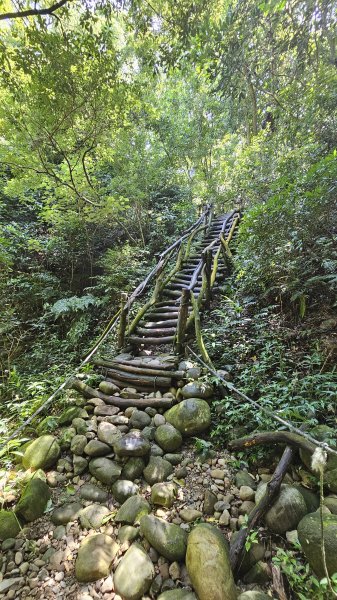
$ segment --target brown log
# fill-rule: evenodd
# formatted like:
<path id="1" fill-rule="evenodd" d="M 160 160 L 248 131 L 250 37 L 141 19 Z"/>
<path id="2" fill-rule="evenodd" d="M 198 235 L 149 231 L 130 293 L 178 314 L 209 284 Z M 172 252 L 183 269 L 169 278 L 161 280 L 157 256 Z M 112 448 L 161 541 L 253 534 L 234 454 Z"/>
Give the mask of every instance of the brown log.
<path id="1" fill-rule="evenodd" d="M 120 365 L 131 366 L 142 368 L 150 368 L 154 370 L 170 370 L 176 363 L 176 357 L 174 357 L 174 362 L 161 362 L 157 359 L 151 360 L 143 360 L 140 358 L 129 360 L 121 359 L 117 358 L 112 360 L 105 359 L 103 358 L 95 360 L 93 362 L 102 366 L 112 367 L 116 365 L 116 364 Z"/>
<path id="2" fill-rule="evenodd" d="M 156 322 L 154 321 L 148 321 L 144 324 L 144 328 L 150 330 L 158 328 L 156 327 L 162 328 L 167 327 L 176 326 L 178 321 L 178 318 L 174 319 L 160 320 Z"/>
<path id="3" fill-rule="evenodd" d="M 171 335 L 175 334 L 176 328 L 174 327 L 156 328 L 152 328 L 146 329 L 148 328 L 137 327 L 136 332 L 138 334 L 146 336 L 164 336 Z"/>
<path id="4" fill-rule="evenodd" d="M 229 442 L 229 446 L 232 450 L 245 449 L 249 449 L 258 445 L 269 444 L 278 444 L 282 443 L 302 449 L 312 454 L 315 450 L 317 446 L 307 439 L 299 434 L 285 431 L 276 431 L 274 432 L 257 432 L 239 439 Z M 329 452 L 328 448 L 326 452 Z"/>
<path id="5" fill-rule="evenodd" d="M 148 386 L 169 387 L 171 386 L 171 377 L 151 376 L 141 375 L 124 372 L 113 369 L 105 369 L 105 373 L 108 377 L 117 378 L 127 383 L 138 385 L 136 384 Z"/>
<path id="6" fill-rule="evenodd" d="M 157 313 L 151 312 L 146 314 L 146 318 L 153 318 L 151 319 L 159 318 L 165 320 L 171 320 L 173 316 L 174 317 L 178 317 L 179 313 L 177 309 L 176 308 L 171 312 L 155 312 Z"/>
<path id="7" fill-rule="evenodd" d="M 113 362 L 95 361 L 95 363 L 98 367 L 102 367 L 106 369 L 112 368 L 120 371 L 124 371 L 130 373 L 141 375 L 145 375 L 157 377 L 167 377 L 176 379 L 178 378 L 180 379 L 184 377 L 185 373 L 184 371 L 174 371 L 146 368 L 148 367 L 138 367 L 131 365 L 125 365 L 118 362 Z"/>
<path id="8" fill-rule="evenodd" d="M 144 338 L 137 336 L 134 335 L 130 336 L 129 340 L 131 344 L 153 345 L 160 344 L 168 344 L 173 342 L 174 338 L 174 336 L 162 337 L 154 337 Z"/>
<path id="9" fill-rule="evenodd" d="M 135 406 L 144 408 L 149 407 L 169 408 L 172 404 L 172 400 L 167 398 L 155 398 L 133 399 L 110 396 L 104 394 L 98 390 L 92 388 L 81 381 L 76 379 L 72 381 L 71 387 L 81 393 L 86 398 L 99 398 L 110 405 L 114 405 L 121 408 L 126 408 L 130 406 Z"/>
<path id="10" fill-rule="evenodd" d="M 231 566 L 234 573 L 238 571 L 240 567 L 245 544 L 248 535 L 251 529 L 254 528 L 267 511 L 279 493 L 282 481 L 294 456 L 294 450 L 289 446 L 287 446 L 284 451 L 271 480 L 267 484 L 266 492 L 260 501 L 249 514 L 247 523 L 247 527 L 240 530 L 235 540 L 230 547 L 230 556 Z"/>

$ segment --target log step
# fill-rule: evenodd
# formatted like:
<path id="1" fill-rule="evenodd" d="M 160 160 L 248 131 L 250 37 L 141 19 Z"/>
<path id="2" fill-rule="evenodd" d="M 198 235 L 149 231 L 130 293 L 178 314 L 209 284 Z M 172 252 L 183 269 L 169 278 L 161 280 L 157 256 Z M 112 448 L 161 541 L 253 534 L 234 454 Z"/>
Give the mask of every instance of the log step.
<path id="1" fill-rule="evenodd" d="M 156 377 L 165 377 L 173 379 L 179 379 L 183 378 L 185 374 L 184 371 L 167 370 L 163 370 L 150 368 L 138 367 L 131 365 L 125 365 L 118 363 L 113 363 L 113 361 L 109 363 L 108 367 L 99 366 L 99 368 L 107 371 L 110 369 L 114 369 L 120 372 L 132 373 L 138 375 L 146 375 Z"/>
<path id="2" fill-rule="evenodd" d="M 174 336 L 173 335 L 165 337 L 152 337 L 144 338 L 137 336 L 133 335 L 128 338 L 129 342 L 134 345 L 138 344 L 147 345 L 168 344 L 172 343 L 174 340 Z"/>
<path id="3" fill-rule="evenodd" d="M 171 319 L 155 321 L 151 322 L 149 321 L 144 324 L 144 327 L 150 330 L 157 327 L 161 328 L 161 326 L 171 326 L 175 327 L 176 326 L 178 322 L 178 318 L 174 319 Z"/>
<path id="4" fill-rule="evenodd" d="M 117 359 L 112 359 L 98 358 L 93 360 L 95 365 L 109 368 L 110 367 L 114 368 L 117 366 L 122 369 L 128 370 L 129 368 L 133 370 L 136 369 L 155 371 L 170 371 L 174 372 L 174 369 L 177 363 L 177 357 L 173 357 L 172 361 L 163 362 L 157 359 L 151 359 L 147 360 L 146 358 L 142 359 L 141 357 L 130 360 L 115 358 Z"/>
<path id="5" fill-rule="evenodd" d="M 144 386 L 153 387 L 156 385 L 159 387 L 171 387 L 171 383 L 172 381 L 171 377 L 154 376 L 150 375 L 144 375 L 129 373 L 110 368 L 106 370 L 107 377 L 106 381 L 110 381 L 109 377 L 124 383 L 118 387 L 131 387 Z"/>
<path id="6" fill-rule="evenodd" d="M 148 329 L 141 327 L 137 327 L 136 332 L 138 334 L 146 336 L 153 336 L 153 335 L 161 337 L 163 336 L 174 335 L 176 331 L 176 327 L 164 328 Z"/>
<path id="7" fill-rule="evenodd" d="M 178 312 L 156 313 L 146 313 L 145 316 L 146 318 L 150 318 L 154 319 L 159 318 L 163 320 L 164 319 L 168 321 L 172 320 L 172 317 L 177 317 L 179 316 L 179 312 L 177 311 Z"/>

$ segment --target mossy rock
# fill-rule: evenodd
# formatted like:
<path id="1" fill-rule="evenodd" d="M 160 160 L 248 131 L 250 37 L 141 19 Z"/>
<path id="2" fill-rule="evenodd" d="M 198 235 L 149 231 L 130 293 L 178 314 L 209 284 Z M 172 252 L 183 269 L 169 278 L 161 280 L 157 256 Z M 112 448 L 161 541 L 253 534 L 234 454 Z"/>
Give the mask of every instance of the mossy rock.
<path id="1" fill-rule="evenodd" d="M 59 418 L 59 425 L 66 425 L 71 424 L 73 419 L 81 416 L 83 410 L 81 407 L 77 406 L 71 406 L 67 408 L 66 408 L 61 414 Z"/>
<path id="2" fill-rule="evenodd" d="M 0 539 L 1 541 L 5 540 L 9 538 L 15 538 L 21 530 L 20 525 L 17 518 L 13 512 L 5 510 L 0 510 Z"/>
<path id="3" fill-rule="evenodd" d="M 133 543 L 119 563 L 114 574 L 114 587 L 116 592 L 123 598 L 129 600 L 138 600 L 144 596 L 149 589 L 155 576 L 155 572 L 153 564 L 143 547 L 137 543 Z"/>
<path id="4" fill-rule="evenodd" d="M 322 559 L 321 544 L 321 530 L 320 515 L 318 511 L 305 516 L 300 522 L 297 529 L 299 541 L 306 558 L 316 575 L 321 578 L 325 576 Z M 337 572 L 337 516 L 332 514 L 323 515 L 324 543 L 327 569 L 330 576 Z"/>
<path id="5" fill-rule="evenodd" d="M 57 461 L 60 455 L 61 451 L 60 447 L 55 437 L 51 435 L 44 435 L 36 439 L 27 447 L 22 460 L 23 465 L 26 469 L 30 468 L 35 470 L 40 469 L 47 469 L 53 466 Z"/>
<path id="6" fill-rule="evenodd" d="M 303 496 L 299 490 L 293 486 L 282 483 L 280 492 L 270 508 L 266 513 L 264 517 L 265 523 L 272 532 L 281 534 L 287 531 L 295 529 L 300 521 L 308 511 L 306 503 Z M 262 498 L 266 490 L 267 484 L 263 483 L 256 491 L 255 500 L 256 504 L 258 504 Z"/>
<path id="7" fill-rule="evenodd" d="M 99 533 L 87 537 L 83 540 L 79 549 L 75 565 L 75 574 L 78 581 L 83 582 L 90 582 L 98 580 L 109 575 L 111 564 L 118 551 L 119 547 L 117 543 L 109 536 Z"/>
<path id="8" fill-rule="evenodd" d="M 169 523 L 152 515 L 147 515 L 142 518 L 140 522 L 140 529 L 141 533 L 152 546 L 163 556 L 172 562 L 184 560 L 186 552 L 187 534 L 184 530 L 174 523 Z"/>
<path id="9" fill-rule="evenodd" d="M 26 522 L 30 522 L 35 520 L 43 515 L 51 495 L 49 487 L 45 482 L 38 478 L 32 478 L 27 485 L 15 509 L 15 513 Z"/>
<path id="10" fill-rule="evenodd" d="M 228 547 L 227 543 L 221 531 L 212 525 L 206 524 L 201 524 L 196 526 L 188 536 L 186 559 L 186 567 L 192 583 L 199 600 L 236 600 L 237 594 L 230 563 Z"/>
<path id="11" fill-rule="evenodd" d="M 182 401 L 168 410 L 164 414 L 166 421 L 175 427 L 182 435 L 189 436 L 196 435 L 208 429 L 211 423 L 211 412 L 208 403 L 204 400 L 197 398 L 189 398 Z"/>

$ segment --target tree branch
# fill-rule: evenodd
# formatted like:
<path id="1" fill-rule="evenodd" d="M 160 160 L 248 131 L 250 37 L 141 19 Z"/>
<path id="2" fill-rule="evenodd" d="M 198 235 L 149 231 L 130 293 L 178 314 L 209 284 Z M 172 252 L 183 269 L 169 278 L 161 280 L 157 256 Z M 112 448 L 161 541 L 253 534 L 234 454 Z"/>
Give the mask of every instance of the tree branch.
<path id="1" fill-rule="evenodd" d="M 36 9 L 28 9 L 23 11 L 11 12 L 4 13 L 0 14 L 0 20 L 13 19 L 18 18 L 22 18 L 32 16 L 36 16 L 53 15 L 54 12 L 63 6 L 68 2 L 70 2 L 73 0 L 60 0 L 48 8 L 40 9 L 34 8 Z"/>

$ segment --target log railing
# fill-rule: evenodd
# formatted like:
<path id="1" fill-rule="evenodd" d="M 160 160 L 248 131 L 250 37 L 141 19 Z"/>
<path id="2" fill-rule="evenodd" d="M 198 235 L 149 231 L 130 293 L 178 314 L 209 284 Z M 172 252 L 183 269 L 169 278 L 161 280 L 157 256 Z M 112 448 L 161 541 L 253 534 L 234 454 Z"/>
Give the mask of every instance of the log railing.
<path id="1" fill-rule="evenodd" d="M 224 261 L 226 266 L 230 266 L 232 261 L 232 255 L 229 248 L 229 244 L 233 236 L 236 227 L 240 219 L 238 210 L 233 210 L 224 221 L 219 236 L 212 241 L 202 252 L 201 258 L 194 271 L 189 286 L 182 289 L 179 314 L 175 338 L 175 349 L 178 354 L 181 354 L 184 346 L 186 332 L 194 322 L 196 339 L 199 349 L 205 362 L 209 364 L 210 360 L 202 339 L 201 331 L 200 310 L 203 305 L 208 308 L 210 304 L 213 287 L 216 279 L 218 268 L 220 255 L 223 254 Z M 202 276 L 202 282 L 199 294 L 195 297 L 194 292 L 200 273 Z M 226 238 L 224 234 L 229 221 L 234 217 L 233 222 Z M 213 255 L 213 247 L 220 244 L 214 256 Z M 189 310 L 190 304 L 192 309 L 189 316 Z"/>
<path id="2" fill-rule="evenodd" d="M 171 280 L 176 273 L 180 270 L 182 262 L 189 256 L 192 242 L 196 235 L 201 232 L 204 228 L 208 228 L 211 221 L 212 205 L 208 204 L 197 221 L 191 226 L 172 244 L 159 255 L 158 262 L 142 283 L 137 287 L 128 299 L 122 298 L 122 307 L 120 312 L 120 316 L 118 338 L 118 347 L 123 348 L 126 338 L 132 334 L 140 321 L 150 307 L 156 303 L 163 289 Z M 154 290 L 150 298 L 138 311 L 131 321 L 128 327 L 127 325 L 131 316 L 131 309 L 136 299 L 140 298 L 148 287 L 148 284 L 155 278 L 155 283 Z M 176 263 L 169 273 L 165 277 L 165 268 L 176 252 L 177 254 Z M 186 249 L 183 248 L 186 241 Z"/>

